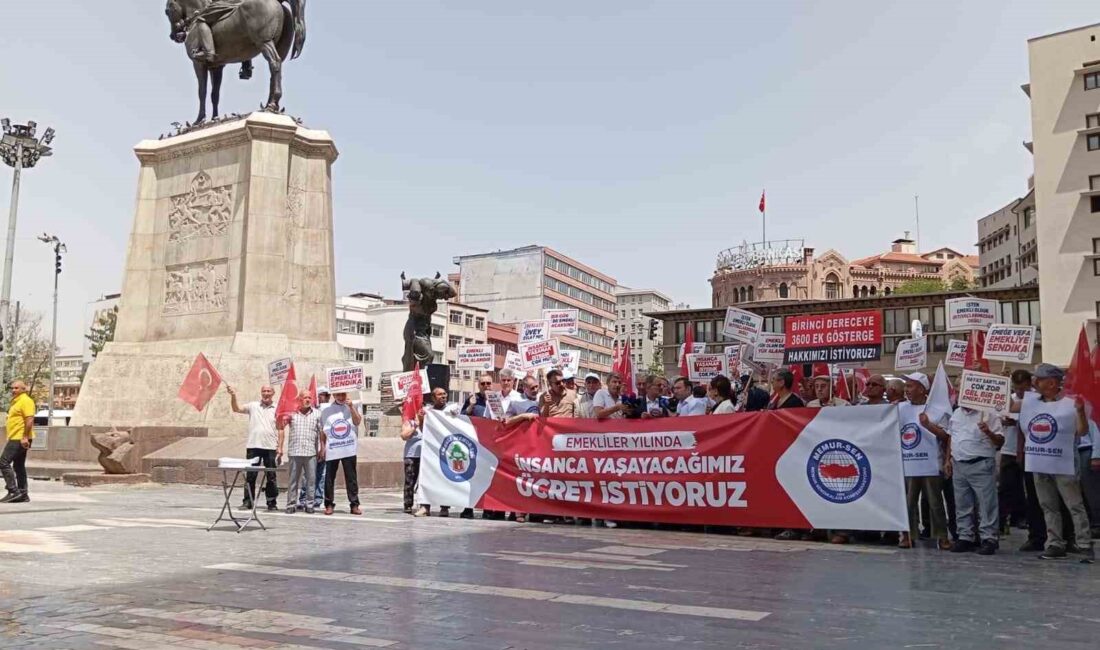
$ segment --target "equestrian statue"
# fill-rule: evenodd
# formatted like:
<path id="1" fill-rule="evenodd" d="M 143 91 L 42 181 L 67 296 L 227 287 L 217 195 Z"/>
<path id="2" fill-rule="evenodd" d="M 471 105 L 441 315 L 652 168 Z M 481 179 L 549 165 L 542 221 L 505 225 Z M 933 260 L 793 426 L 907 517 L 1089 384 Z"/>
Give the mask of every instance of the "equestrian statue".
<path id="1" fill-rule="evenodd" d="M 212 118 L 217 118 L 223 69 L 228 64 L 241 63 L 240 79 L 250 79 L 252 71 L 252 59 L 260 54 L 268 61 L 270 72 L 269 95 L 264 110 L 271 112 L 281 112 L 279 103 L 282 96 L 282 64 L 301 55 L 306 35 L 305 9 L 307 0 L 167 0 L 166 13 L 171 26 L 170 37 L 173 41 L 184 44 L 197 78 L 200 109 L 195 124 L 205 121 L 208 78 L 211 84 Z"/>

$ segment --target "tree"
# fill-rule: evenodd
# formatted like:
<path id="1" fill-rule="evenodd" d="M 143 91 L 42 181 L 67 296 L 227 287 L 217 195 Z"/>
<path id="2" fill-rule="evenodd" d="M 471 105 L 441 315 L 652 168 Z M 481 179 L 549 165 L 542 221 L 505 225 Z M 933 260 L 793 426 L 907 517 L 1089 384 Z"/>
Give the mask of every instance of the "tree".
<path id="1" fill-rule="evenodd" d="M 28 393 L 37 404 L 46 404 L 48 400 L 50 347 L 50 341 L 41 331 L 41 314 L 22 312 L 17 326 L 13 316 L 5 330 L 4 354 L 14 355 L 14 359 L 9 355 L 8 376 L 2 379 L 5 389 L 13 379 L 21 379 L 27 384 Z M 5 404 L 10 403 L 10 395 L 5 391 Z"/>
<path id="2" fill-rule="evenodd" d="M 915 294 L 936 293 L 949 290 L 940 279 L 912 279 L 900 285 L 893 290 L 893 295 L 902 294 Z"/>
<path id="3" fill-rule="evenodd" d="M 647 369 L 647 374 L 662 376 L 664 375 L 664 367 L 661 361 L 661 352 L 659 348 L 655 347 L 651 361 Z"/>
<path id="4" fill-rule="evenodd" d="M 92 325 L 89 332 L 85 337 L 90 343 L 90 349 L 93 359 L 101 352 L 107 343 L 113 341 L 117 322 L 118 307 L 117 305 L 108 310 L 101 311 L 97 316 L 95 321 Z"/>
<path id="5" fill-rule="evenodd" d="M 965 276 L 958 275 L 951 279 L 949 285 L 950 289 L 956 291 L 963 291 L 968 290 L 974 287 L 974 283 L 967 279 Z"/>

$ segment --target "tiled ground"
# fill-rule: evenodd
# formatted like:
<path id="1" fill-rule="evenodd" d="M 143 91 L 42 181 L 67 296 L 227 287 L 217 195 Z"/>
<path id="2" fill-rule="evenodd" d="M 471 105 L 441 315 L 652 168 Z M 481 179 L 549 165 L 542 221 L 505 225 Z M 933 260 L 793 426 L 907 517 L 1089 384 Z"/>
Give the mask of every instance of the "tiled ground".
<path id="1" fill-rule="evenodd" d="M 1100 566 L 1044 562 L 1010 551 L 991 558 L 858 545 L 842 547 L 639 528 L 611 530 L 568 526 L 435 518 L 416 520 L 402 514 L 397 493 L 367 494 L 363 517 L 261 513 L 268 530 L 205 529 L 222 503 L 219 490 L 188 487 L 139 487 L 81 490 L 36 481 L 30 504 L 0 505 L 0 648 L 182 648 L 223 650 L 245 648 L 628 648 L 975 648 L 1045 647 L 1095 649 L 1100 638 Z"/>

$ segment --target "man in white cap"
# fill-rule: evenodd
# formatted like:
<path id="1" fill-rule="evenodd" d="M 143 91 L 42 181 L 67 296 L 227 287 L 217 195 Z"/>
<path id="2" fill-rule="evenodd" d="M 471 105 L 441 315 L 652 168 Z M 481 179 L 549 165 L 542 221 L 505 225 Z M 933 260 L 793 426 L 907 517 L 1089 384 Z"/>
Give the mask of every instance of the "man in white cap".
<path id="1" fill-rule="evenodd" d="M 327 463 L 322 460 L 316 464 L 315 496 L 312 508 L 318 508 L 322 507 L 324 498 L 324 487 Z M 317 388 L 317 402 L 313 408 L 319 415 L 330 402 L 331 395 L 330 390 L 325 384 Z M 300 510 L 306 508 L 309 504 L 306 503 L 307 486 L 302 485 L 299 491 L 297 506 Z"/>
<path id="2" fill-rule="evenodd" d="M 593 400 L 596 394 L 601 389 L 601 381 L 599 375 L 593 372 L 588 372 L 584 378 L 584 391 L 578 391 L 578 397 L 576 409 L 576 417 L 590 419 L 595 419 L 595 414 Z"/>
<path id="3" fill-rule="evenodd" d="M 1082 562 L 1092 563 L 1094 558 L 1088 518 L 1076 473 L 1077 451 L 1077 439 L 1089 431 L 1083 400 L 1065 395 L 1062 391 L 1063 371 L 1050 364 L 1043 363 L 1037 366 L 1034 376 L 1039 397 L 1011 403 L 1010 412 L 1019 414 L 1018 423 L 1021 435 L 1025 437 L 1025 470 L 1033 474 L 1037 494 L 1043 512 L 1047 530 L 1046 549 L 1040 558 L 1054 560 L 1067 558 L 1067 543 L 1063 538 L 1061 506 L 1063 502 L 1072 517 L 1077 548 L 1083 555 Z"/>
<path id="4" fill-rule="evenodd" d="M 909 532 L 903 533 L 898 545 L 903 548 L 912 548 L 918 538 L 919 502 L 922 494 L 929 505 L 932 536 L 941 550 L 950 549 L 945 505 L 943 495 L 942 461 L 938 441 L 949 439 L 942 427 L 946 426 L 949 416 L 945 414 L 932 421 L 925 412 L 930 382 L 927 376 L 920 371 L 903 376 L 907 400 L 898 404 L 898 412 L 909 521 Z M 934 424 L 937 428 L 930 428 L 929 424 Z"/>
<path id="5" fill-rule="evenodd" d="M 848 401 L 831 394 L 832 381 L 830 377 L 826 375 L 819 375 L 814 377 L 813 382 L 813 387 L 815 399 L 810 401 L 806 406 L 811 407 L 840 406 L 847 406 L 851 404 Z"/>

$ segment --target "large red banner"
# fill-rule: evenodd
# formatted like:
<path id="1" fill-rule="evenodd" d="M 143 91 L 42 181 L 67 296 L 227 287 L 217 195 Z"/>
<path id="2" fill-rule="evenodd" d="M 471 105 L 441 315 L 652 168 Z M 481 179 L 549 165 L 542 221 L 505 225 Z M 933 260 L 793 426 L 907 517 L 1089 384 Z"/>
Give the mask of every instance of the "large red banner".
<path id="1" fill-rule="evenodd" d="M 767 527 L 902 530 L 907 526 L 896 408 L 801 409 L 732 415 L 631 420 L 535 419 L 510 428 L 489 420 L 430 413 L 426 420 L 420 482 L 424 500 L 431 504 L 619 520 Z"/>

